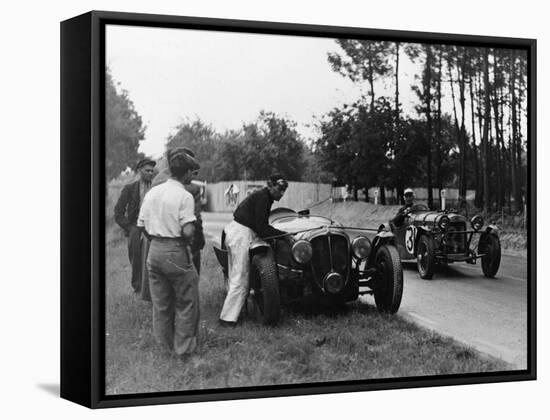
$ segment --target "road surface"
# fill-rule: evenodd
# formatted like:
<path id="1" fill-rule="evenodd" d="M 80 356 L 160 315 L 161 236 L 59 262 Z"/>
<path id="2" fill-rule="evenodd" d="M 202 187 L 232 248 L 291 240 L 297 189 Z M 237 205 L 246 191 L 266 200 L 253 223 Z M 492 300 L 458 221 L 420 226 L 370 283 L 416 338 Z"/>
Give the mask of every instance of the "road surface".
<path id="1" fill-rule="evenodd" d="M 496 278 L 488 279 L 483 276 L 479 265 L 455 264 L 436 270 L 433 280 L 422 280 L 417 273 L 416 264 L 412 262 L 404 262 L 404 292 L 399 314 L 407 319 L 471 346 L 482 352 L 492 355 L 512 364 L 519 369 L 525 369 L 527 365 L 527 262 L 525 258 L 503 255 L 500 268 Z M 204 226 L 206 234 L 212 241 L 219 243 L 221 231 L 232 219 L 232 215 L 228 213 L 203 213 Z M 366 301 L 372 302 L 372 297 L 365 297 Z"/>

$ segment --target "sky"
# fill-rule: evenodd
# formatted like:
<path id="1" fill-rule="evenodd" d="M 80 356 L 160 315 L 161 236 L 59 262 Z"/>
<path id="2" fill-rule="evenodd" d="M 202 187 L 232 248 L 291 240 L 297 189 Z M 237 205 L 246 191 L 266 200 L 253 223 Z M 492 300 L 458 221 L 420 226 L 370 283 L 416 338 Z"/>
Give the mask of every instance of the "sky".
<path id="1" fill-rule="evenodd" d="M 181 122 L 198 118 L 220 132 L 230 129 L 240 129 L 244 123 L 255 121 L 262 109 L 295 120 L 298 131 L 306 141 L 317 137 L 315 120 L 335 107 L 352 102 L 368 92 L 366 85 L 359 85 L 333 71 L 327 60 L 327 53 L 342 51 L 333 39 L 321 38 L 206 31 L 109 25 L 106 31 L 106 61 L 118 86 L 126 90 L 147 127 L 144 141 L 140 145 L 140 151 L 155 157 L 162 155 L 167 138 Z M 400 68 L 400 84 L 411 78 L 416 68 L 402 53 Z M 412 92 L 406 89 L 407 82 L 402 86 L 401 101 L 406 108 L 414 99 Z M 393 95 L 393 86 L 382 86 L 381 82 L 375 88 L 376 94 Z"/>
<path id="2" fill-rule="evenodd" d="M 306 142 L 319 137 L 316 125 L 320 118 L 332 109 L 355 101 L 368 93 L 368 85 L 355 83 L 332 70 L 327 58 L 330 52 L 343 52 L 334 39 L 324 38 L 160 28 L 108 25 L 106 31 L 106 62 L 119 89 L 125 89 L 146 126 L 145 140 L 140 143 L 140 151 L 151 157 L 160 157 L 164 152 L 167 139 L 180 123 L 200 119 L 217 131 L 238 130 L 245 124 L 255 121 L 261 111 L 273 112 L 296 122 L 298 131 Z M 420 101 L 410 86 L 420 83 L 417 79 L 422 70 L 422 63 L 414 63 L 401 49 L 399 73 L 400 101 L 404 115 L 417 116 L 415 106 Z M 383 95 L 394 98 L 394 77 L 387 77 L 375 83 L 375 97 Z M 443 113 L 452 113 L 452 102 L 449 84 L 443 84 Z M 464 120 L 470 121 L 468 98 Z"/>

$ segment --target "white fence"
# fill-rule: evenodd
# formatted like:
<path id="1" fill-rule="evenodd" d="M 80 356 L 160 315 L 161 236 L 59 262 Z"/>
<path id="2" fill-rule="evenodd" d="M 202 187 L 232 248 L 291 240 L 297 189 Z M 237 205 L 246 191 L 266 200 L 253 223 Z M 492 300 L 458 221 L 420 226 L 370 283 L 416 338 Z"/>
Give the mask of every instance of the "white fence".
<path id="1" fill-rule="evenodd" d="M 333 187 L 331 194 L 332 199 L 336 201 L 349 201 L 354 199 L 352 191 L 347 191 L 347 187 Z M 455 188 L 445 188 L 445 195 L 447 206 L 457 204 L 459 197 L 459 190 Z M 417 202 L 422 203 L 427 203 L 428 197 L 428 188 L 413 188 Z M 385 189 L 386 204 L 399 204 L 400 200 L 396 195 L 396 191 L 393 189 Z M 377 187 L 373 187 L 368 189 L 369 202 L 374 203 L 375 194 L 378 194 L 378 203 L 380 203 L 379 188 Z M 473 203 L 475 199 L 475 190 L 466 190 L 466 202 Z M 432 192 L 435 205 L 439 205 L 439 188 L 432 188 Z M 358 201 L 365 201 L 365 196 L 362 190 L 358 190 Z"/>
<path id="2" fill-rule="evenodd" d="M 216 212 L 233 212 L 238 204 L 248 195 L 256 189 L 266 186 L 266 181 L 261 180 L 259 181 L 230 181 L 208 184 L 207 189 L 207 201 L 206 210 Z M 316 203 L 330 198 L 332 188 L 330 184 L 311 183 L 299 182 L 289 182 L 289 186 L 280 202 L 274 202 L 273 208 L 282 207 L 288 207 L 297 210 L 306 209 Z"/>

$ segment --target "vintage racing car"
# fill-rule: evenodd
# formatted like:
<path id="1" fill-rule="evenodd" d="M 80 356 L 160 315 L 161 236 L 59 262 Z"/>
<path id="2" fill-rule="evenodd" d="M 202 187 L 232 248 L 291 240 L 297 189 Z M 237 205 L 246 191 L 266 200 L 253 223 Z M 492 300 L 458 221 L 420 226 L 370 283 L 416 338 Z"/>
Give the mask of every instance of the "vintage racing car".
<path id="1" fill-rule="evenodd" d="M 280 317 L 281 305 L 307 302 L 336 305 L 355 300 L 362 294 L 373 294 L 379 312 L 397 313 L 401 302 L 403 287 L 403 277 L 400 257 L 394 242 L 394 235 L 390 232 L 379 232 L 375 229 L 347 228 L 326 217 L 310 215 L 308 211 L 296 212 L 285 207 L 272 210 L 269 221 L 273 226 L 290 234 L 294 240 L 289 241 L 282 236 L 257 240 L 250 245 L 250 295 L 264 324 L 276 324 Z M 221 248 L 214 247 L 217 258 L 227 279 L 227 254 L 222 233 Z M 372 241 L 362 232 L 369 232 L 374 236 Z"/>
<path id="2" fill-rule="evenodd" d="M 477 214 L 468 222 L 467 218 L 460 214 L 450 211 L 430 211 L 424 204 L 414 204 L 407 212 L 404 223 L 400 226 L 395 226 L 391 221 L 381 226 L 380 230 L 394 233 L 398 250 L 402 260 L 416 259 L 419 275 L 424 279 L 432 279 L 434 268 L 438 263 L 447 264 L 455 262 L 464 262 L 474 265 L 480 259 L 483 273 L 487 277 L 494 277 L 498 270 L 501 258 L 501 248 L 498 233 L 498 229 L 494 224 L 490 224 L 484 228 L 484 219 Z M 471 240 L 478 234 L 477 249 L 471 249 L 476 241 Z"/>

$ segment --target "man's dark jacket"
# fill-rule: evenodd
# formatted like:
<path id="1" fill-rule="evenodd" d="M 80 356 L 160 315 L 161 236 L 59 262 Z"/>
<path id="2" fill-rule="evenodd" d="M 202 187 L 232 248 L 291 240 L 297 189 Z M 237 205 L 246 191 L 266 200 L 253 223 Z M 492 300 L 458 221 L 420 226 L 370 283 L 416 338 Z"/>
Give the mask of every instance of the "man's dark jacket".
<path id="1" fill-rule="evenodd" d="M 241 202 L 234 213 L 234 220 L 240 224 L 249 228 L 255 232 L 259 237 L 264 238 L 272 236 L 283 235 L 286 233 L 271 226 L 268 221 L 273 199 L 267 187 L 263 188 L 252 193 Z"/>
<path id="2" fill-rule="evenodd" d="M 405 218 L 408 212 L 406 211 L 409 209 L 415 204 L 413 203 L 409 203 L 411 204 L 406 204 L 399 209 L 396 215 L 392 220 L 393 224 L 398 227 L 402 226 L 405 220 Z"/>
<path id="3" fill-rule="evenodd" d="M 135 182 L 125 185 L 122 190 L 121 194 L 115 206 L 114 213 L 116 222 L 127 234 L 131 226 L 136 226 L 140 208 L 140 180 L 135 181 Z"/>

